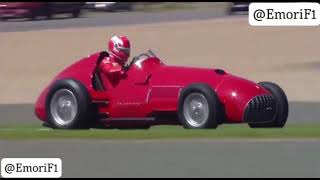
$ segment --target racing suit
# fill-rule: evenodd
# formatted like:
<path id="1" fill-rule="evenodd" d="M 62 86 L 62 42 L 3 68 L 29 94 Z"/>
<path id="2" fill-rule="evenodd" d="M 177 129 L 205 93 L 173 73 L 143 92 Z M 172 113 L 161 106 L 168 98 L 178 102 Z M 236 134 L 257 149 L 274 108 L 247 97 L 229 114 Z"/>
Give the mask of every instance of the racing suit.
<path id="1" fill-rule="evenodd" d="M 99 68 L 102 73 L 103 79 L 106 79 L 103 81 L 107 89 L 111 87 L 115 87 L 120 81 L 122 79 L 127 76 L 123 69 L 123 65 L 119 64 L 114 56 L 110 56 L 105 58 L 104 58 L 100 64 Z"/>

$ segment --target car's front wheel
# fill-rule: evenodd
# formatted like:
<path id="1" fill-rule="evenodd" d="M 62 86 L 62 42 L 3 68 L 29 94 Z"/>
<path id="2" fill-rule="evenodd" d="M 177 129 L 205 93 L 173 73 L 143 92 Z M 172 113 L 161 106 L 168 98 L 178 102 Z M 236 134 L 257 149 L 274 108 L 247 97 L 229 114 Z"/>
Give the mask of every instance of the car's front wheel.
<path id="1" fill-rule="evenodd" d="M 178 116 L 180 121 L 184 128 L 191 129 L 217 128 L 221 115 L 221 106 L 217 96 L 210 86 L 201 83 L 197 83 L 189 86 L 184 89 L 181 93 L 179 100 L 179 107 Z"/>
<path id="2" fill-rule="evenodd" d="M 70 129 L 89 128 L 89 117 L 90 113 L 89 106 L 89 97 L 85 87 L 79 82 L 75 80 L 69 79 L 61 80 L 56 82 L 51 89 L 48 95 L 47 99 L 46 106 L 48 117 L 48 122 L 51 127 L 55 128 L 66 129 Z"/>

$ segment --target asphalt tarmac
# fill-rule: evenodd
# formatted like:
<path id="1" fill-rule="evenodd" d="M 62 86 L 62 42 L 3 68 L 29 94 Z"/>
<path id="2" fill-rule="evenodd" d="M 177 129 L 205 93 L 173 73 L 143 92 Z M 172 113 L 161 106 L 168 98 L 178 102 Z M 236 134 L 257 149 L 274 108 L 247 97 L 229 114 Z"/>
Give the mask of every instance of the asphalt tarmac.
<path id="1" fill-rule="evenodd" d="M 117 178 L 121 177 L 126 178 L 166 178 L 170 177 L 177 178 L 185 178 L 189 177 L 194 178 L 218 177 L 243 178 L 273 178 L 277 177 L 282 178 L 313 178 L 320 177 L 320 160 L 319 156 L 320 148 L 320 140 L 187 140 L 183 141 L 171 140 L 163 140 L 151 141 L 147 140 L 99 141 L 94 140 L 86 141 L 77 140 L 69 141 L 59 141 L 52 140 L 48 141 L 0 141 L 0 157 L 3 158 L 13 157 L 18 158 L 62 158 L 62 177 L 94 177 L 98 178 L 103 177 L 108 178 L 112 177 Z"/>

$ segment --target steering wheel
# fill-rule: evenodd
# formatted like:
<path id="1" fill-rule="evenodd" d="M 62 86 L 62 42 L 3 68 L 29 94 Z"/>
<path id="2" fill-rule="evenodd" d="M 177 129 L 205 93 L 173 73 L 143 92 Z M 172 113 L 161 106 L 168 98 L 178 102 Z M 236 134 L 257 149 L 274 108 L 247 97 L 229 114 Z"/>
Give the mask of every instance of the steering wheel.
<path id="1" fill-rule="evenodd" d="M 142 54 L 141 54 L 133 58 L 133 59 L 130 63 L 126 68 L 128 71 L 130 67 L 140 59 L 140 57 L 147 56 L 145 57 L 150 58 L 150 56 L 148 54 L 144 53 Z"/>

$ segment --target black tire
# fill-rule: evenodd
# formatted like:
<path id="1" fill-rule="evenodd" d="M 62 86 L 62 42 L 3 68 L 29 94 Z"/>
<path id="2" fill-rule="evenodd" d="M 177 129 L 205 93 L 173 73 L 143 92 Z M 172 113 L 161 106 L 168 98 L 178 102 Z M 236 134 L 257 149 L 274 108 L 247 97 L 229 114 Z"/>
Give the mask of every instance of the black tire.
<path id="1" fill-rule="evenodd" d="M 273 95 L 276 100 L 276 102 L 277 112 L 274 120 L 270 122 L 262 123 L 249 123 L 249 126 L 252 128 L 283 128 L 285 125 L 287 121 L 289 111 L 289 107 L 287 98 L 285 93 L 281 88 L 280 86 L 274 83 L 270 82 L 259 82 L 261 83 L 257 83 L 266 89 Z"/>
<path id="2" fill-rule="evenodd" d="M 40 14 L 43 14 L 47 20 L 52 19 L 53 14 L 53 10 L 52 5 L 48 2 L 46 2 L 42 10 L 42 13 Z"/>
<path id="3" fill-rule="evenodd" d="M 90 106 L 89 107 L 90 98 L 86 88 L 79 81 L 71 79 L 63 79 L 65 80 L 60 80 L 55 83 L 52 87 L 48 94 L 46 101 L 46 110 L 48 117 L 48 123 L 52 128 L 65 129 L 85 129 L 90 128 L 91 123 L 90 120 L 91 115 L 92 112 Z M 54 118 L 51 112 L 50 104 L 54 95 L 58 90 L 61 90 L 64 89 L 68 90 L 72 92 L 76 99 L 76 101 L 77 111 L 75 116 L 69 124 L 63 125 L 59 124 Z"/>
<path id="4" fill-rule="evenodd" d="M 121 9 L 128 11 L 132 11 L 133 10 L 133 6 L 132 2 L 125 2 L 127 3 L 123 5 L 125 6 Z"/>
<path id="5" fill-rule="evenodd" d="M 178 117 L 180 122 L 184 128 L 189 129 L 210 129 L 208 128 L 214 129 L 218 127 L 219 122 L 223 116 L 222 110 L 222 106 L 215 92 L 209 85 L 201 83 L 194 83 L 183 89 L 179 98 L 178 107 Z M 204 122 L 203 124 L 199 126 L 195 126 L 189 123 L 184 113 L 184 103 L 186 99 L 191 93 L 198 93 L 204 96 L 207 102 L 209 109 L 208 117 Z"/>
<path id="6" fill-rule="evenodd" d="M 0 17 L 0 20 L 4 22 L 9 20 L 7 19 L 9 18 L 4 17 Z"/>
<path id="7" fill-rule="evenodd" d="M 52 19 L 52 14 L 49 9 L 48 11 L 45 16 L 45 17 L 47 20 Z"/>
<path id="8" fill-rule="evenodd" d="M 80 16 L 81 12 L 81 11 L 79 8 L 78 10 L 74 10 L 72 13 L 72 17 L 74 18 L 78 18 Z"/>
<path id="9" fill-rule="evenodd" d="M 37 19 L 37 13 L 35 12 L 31 12 L 28 17 L 30 21 L 31 20 L 33 21 Z"/>

